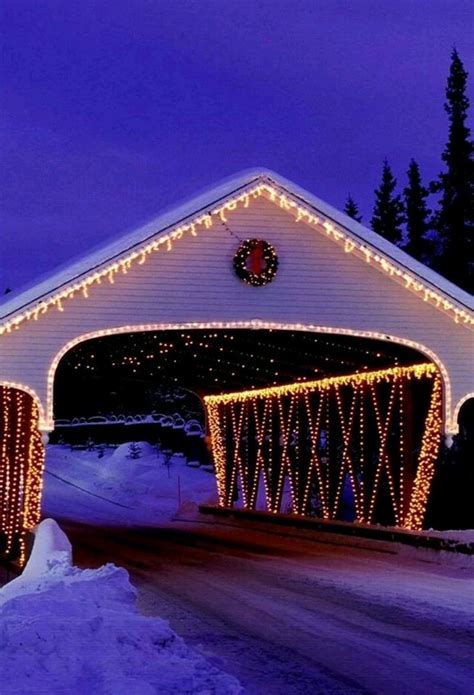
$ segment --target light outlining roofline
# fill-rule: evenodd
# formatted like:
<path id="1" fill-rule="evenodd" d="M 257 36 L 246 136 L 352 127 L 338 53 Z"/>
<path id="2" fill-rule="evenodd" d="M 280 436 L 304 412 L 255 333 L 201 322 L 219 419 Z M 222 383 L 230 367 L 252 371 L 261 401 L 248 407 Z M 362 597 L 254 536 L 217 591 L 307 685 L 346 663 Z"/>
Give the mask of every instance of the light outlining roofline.
<path id="1" fill-rule="evenodd" d="M 206 213 L 215 206 L 229 197 L 229 194 L 225 194 L 216 198 L 211 202 L 194 211 L 194 212 L 176 220 L 171 223 L 151 232 L 142 239 L 131 244 L 125 248 L 109 257 L 106 261 L 99 262 L 89 268 L 87 274 L 96 272 L 106 264 L 120 262 L 123 256 L 138 249 L 141 255 L 141 248 L 151 242 L 151 240 L 159 234 L 164 234 L 168 231 L 173 230 L 178 226 L 185 224 L 191 219 Z M 67 281 L 60 283 L 53 288 L 39 296 L 35 299 L 22 305 L 1 317 L 1 322 L 11 316 L 15 316 L 18 312 L 34 303 L 39 302 L 55 293 L 62 291 L 65 286 L 69 286 L 73 283 L 79 282 L 83 282 L 84 272 L 78 273 Z M 241 186 L 234 189 L 233 194 L 245 189 L 252 185 L 259 177 L 256 175 L 253 180 L 247 182 Z"/>
<path id="2" fill-rule="evenodd" d="M 60 361 L 69 350 L 82 343 L 92 339 L 129 333 L 171 330 L 247 329 L 297 331 L 313 333 L 330 334 L 375 339 L 390 343 L 403 345 L 415 349 L 432 361 L 439 370 L 442 378 L 444 394 L 443 403 L 443 417 L 445 434 L 451 435 L 457 432 L 456 420 L 451 419 L 451 384 L 447 370 L 443 363 L 433 351 L 420 343 L 396 336 L 370 331 L 358 330 L 299 323 L 286 323 L 254 319 L 247 321 L 206 322 L 157 323 L 129 325 L 99 330 L 80 335 L 66 343 L 58 352 L 52 361 L 48 371 L 47 386 L 46 418 L 41 422 L 40 429 L 46 432 L 52 431 L 54 427 L 53 407 L 55 374 Z"/>
<path id="3" fill-rule="evenodd" d="M 297 206 L 301 203 L 309 207 L 323 217 L 329 220 L 336 226 L 341 228 L 346 232 L 348 236 L 355 237 L 361 246 L 377 247 L 362 235 L 342 223 L 326 212 L 322 211 L 316 204 L 312 203 L 305 198 L 303 193 L 295 193 L 277 181 L 268 176 L 269 179 L 274 187 L 280 189 L 282 196 L 286 196 L 292 200 Z M 445 291 L 440 289 L 434 282 L 426 278 L 420 278 L 419 274 L 409 268 L 392 254 L 386 250 L 381 250 L 377 249 L 378 252 L 387 258 L 393 263 L 404 268 L 410 273 L 421 279 L 423 283 L 429 285 L 437 292 L 441 292 L 455 301 L 458 305 L 462 306 L 472 313 L 472 308 L 467 304 L 458 298 L 455 298 Z M 391 244 L 396 250 L 401 250 L 393 244 Z M 331 232 L 326 229 L 326 233 L 330 236 Z M 338 237 L 336 233 L 333 237 L 337 240 Z M 345 248 L 346 253 L 350 251 Z"/>
<path id="4" fill-rule="evenodd" d="M 469 328 L 474 325 L 474 312 L 461 302 L 438 288 L 433 290 L 434 285 L 428 280 L 423 280 L 413 271 L 407 272 L 406 266 L 392 258 L 388 252 L 382 251 L 353 231 L 349 230 L 325 213 L 314 214 L 316 208 L 302 197 L 292 193 L 269 177 L 261 175 L 256 186 L 254 180 L 236 191 L 221 198 L 226 200 L 221 206 L 213 207 L 215 202 L 203 207 L 198 214 L 188 216 L 185 224 L 176 223 L 167 227 L 167 232 L 157 230 L 146 242 L 140 241 L 129 254 L 130 249 L 120 253 L 113 262 L 107 261 L 96 267 L 95 271 L 82 279 L 76 279 L 64 289 L 53 294 L 49 293 L 33 300 L 25 311 L 9 314 L 10 318 L 0 324 L 0 335 L 19 328 L 25 320 L 38 320 L 52 305 L 59 311 L 64 311 L 63 302 L 81 292 L 85 297 L 89 297 L 89 288 L 107 278 L 113 284 L 118 273 L 127 273 L 133 264 L 144 264 L 148 255 L 165 246 L 167 251 L 171 251 L 174 243 L 182 239 L 186 233 L 196 237 L 199 231 L 211 228 L 216 217 L 225 223 L 229 215 L 241 205 L 247 208 L 252 200 L 264 195 L 276 205 L 292 214 L 296 222 L 302 222 L 336 242 L 345 253 L 350 253 L 386 274 L 409 291 L 451 317 L 456 322 Z"/>

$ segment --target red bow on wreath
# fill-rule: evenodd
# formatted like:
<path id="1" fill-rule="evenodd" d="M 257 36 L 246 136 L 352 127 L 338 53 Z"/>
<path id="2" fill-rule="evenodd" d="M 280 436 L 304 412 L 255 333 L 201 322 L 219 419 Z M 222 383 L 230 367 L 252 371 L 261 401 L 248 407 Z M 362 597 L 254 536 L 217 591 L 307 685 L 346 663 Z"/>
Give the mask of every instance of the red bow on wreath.
<path id="1" fill-rule="evenodd" d="M 273 279 L 278 267 L 278 258 L 274 249 L 267 241 L 256 239 L 248 239 L 242 242 L 234 257 L 234 269 L 239 278 L 248 284 L 255 286 L 262 286 L 268 283 Z"/>
<path id="2" fill-rule="evenodd" d="M 259 275 L 262 271 L 266 269 L 267 265 L 267 261 L 264 257 L 264 243 L 262 240 L 258 240 L 254 245 L 251 250 L 247 259 L 246 266 L 249 271 L 257 275 Z"/>

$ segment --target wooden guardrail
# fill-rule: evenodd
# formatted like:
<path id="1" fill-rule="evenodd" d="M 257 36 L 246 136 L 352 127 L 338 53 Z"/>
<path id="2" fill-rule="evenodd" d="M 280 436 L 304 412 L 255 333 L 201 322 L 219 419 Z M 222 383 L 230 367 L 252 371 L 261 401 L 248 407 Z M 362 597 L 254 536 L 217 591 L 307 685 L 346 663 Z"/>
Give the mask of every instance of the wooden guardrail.
<path id="1" fill-rule="evenodd" d="M 458 541 L 454 539 L 444 538 L 432 534 L 407 531 L 392 527 L 385 527 L 337 521 L 326 521 L 314 518 L 302 517 L 286 514 L 274 514 L 267 512 L 206 505 L 201 505 L 198 510 L 203 514 L 229 518 L 255 524 L 270 524 L 281 527 L 310 530 L 332 534 L 338 534 L 374 540 L 390 541 L 420 548 L 460 553 L 466 555 L 474 555 L 474 543 Z"/>

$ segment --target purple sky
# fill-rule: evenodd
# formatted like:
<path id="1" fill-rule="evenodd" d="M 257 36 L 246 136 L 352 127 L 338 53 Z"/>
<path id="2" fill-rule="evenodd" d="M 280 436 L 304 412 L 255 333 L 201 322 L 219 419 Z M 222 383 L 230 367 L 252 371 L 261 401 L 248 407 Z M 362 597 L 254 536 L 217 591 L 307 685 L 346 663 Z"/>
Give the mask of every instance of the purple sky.
<path id="1" fill-rule="evenodd" d="M 374 189 L 379 183 L 383 158 L 387 156 L 402 186 L 410 156 L 419 160 L 425 178 L 434 177 L 441 167 L 440 156 L 448 132 L 442 105 L 451 49 L 455 44 L 471 76 L 470 97 L 474 103 L 474 3 L 470 0 L 138 0 L 40 0 L 3 0 L 1 82 L 2 86 L 1 157 L 0 167 L 1 205 L 0 289 L 19 286 L 156 215 L 163 209 L 246 167 L 263 166 L 276 170 L 341 209 L 349 190 L 359 204 L 366 223 L 370 220 Z"/>

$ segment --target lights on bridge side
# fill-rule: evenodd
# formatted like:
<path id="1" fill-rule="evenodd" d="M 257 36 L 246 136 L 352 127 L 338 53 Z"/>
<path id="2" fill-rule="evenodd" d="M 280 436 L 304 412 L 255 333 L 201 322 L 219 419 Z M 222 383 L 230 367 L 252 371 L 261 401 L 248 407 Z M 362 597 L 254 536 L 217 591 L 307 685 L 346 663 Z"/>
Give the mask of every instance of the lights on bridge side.
<path id="1" fill-rule="evenodd" d="M 346 474 L 351 482 L 355 504 L 356 522 L 373 524 L 381 486 L 382 474 L 386 475 L 395 525 L 414 530 L 421 530 L 436 458 L 439 450 L 442 422 L 442 383 L 436 365 L 425 363 L 288 385 L 205 397 L 221 507 L 232 506 L 240 474 L 243 507 L 254 509 L 257 497 L 259 482 L 263 476 L 267 509 L 275 514 L 280 511 L 285 480 L 289 481 L 293 514 L 306 515 L 312 483 L 317 480 L 322 519 L 337 519 Z M 415 478 L 409 500 L 404 500 L 404 464 L 405 454 L 403 406 L 404 384 L 415 379 L 429 379 L 432 384 L 429 408 L 422 437 Z M 317 449 L 323 426 L 328 437 L 331 432 L 330 418 L 338 415 L 337 430 L 342 433 L 342 448 L 337 480 L 330 483 L 328 463 L 324 467 Z M 372 403 L 378 435 L 378 451 L 373 481 L 363 476 L 367 474 L 364 450 L 365 409 Z M 298 452 L 303 413 L 305 431 L 310 434 L 310 460 L 304 467 L 298 454 L 298 466 L 291 466 L 289 451 L 291 445 Z M 399 470 L 397 483 L 388 451 L 388 440 L 397 403 L 399 420 L 398 445 Z M 376 386 L 382 383 L 389 384 L 390 391 L 384 416 Z M 351 399 L 349 412 L 344 412 L 341 390 L 350 387 Z M 273 414 L 278 418 L 278 462 L 272 458 L 275 448 Z M 357 470 L 353 460 L 354 437 L 358 437 L 359 455 Z M 249 431 L 255 432 L 254 449 L 249 467 Z M 317 395 L 317 408 L 312 408 L 310 398 Z M 303 492 L 299 479 L 306 476 Z M 252 417 L 252 428 L 245 426 Z M 265 461 L 264 448 L 267 443 L 267 456 Z M 336 405 L 330 406 L 330 396 Z"/>
<path id="2" fill-rule="evenodd" d="M 439 449 L 440 412 L 442 405 L 442 386 L 439 377 L 434 380 L 431 400 L 425 426 L 425 431 L 419 456 L 419 461 L 408 514 L 405 523 L 408 529 L 418 530 L 422 527 L 431 481 L 434 473 L 434 467 Z"/>
<path id="3" fill-rule="evenodd" d="M 187 236 L 197 236 L 199 231 L 211 229 L 216 218 L 225 223 L 231 215 L 241 207 L 248 208 L 251 201 L 264 196 L 282 209 L 293 215 L 296 222 L 302 222 L 336 242 L 344 253 L 349 253 L 357 256 L 392 278 L 411 292 L 450 316 L 455 322 L 468 326 L 474 326 L 474 314 L 426 285 L 417 277 L 407 272 L 392 261 L 344 229 L 339 228 L 333 221 L 315 214 L 310 205 L 286 192 L 281 192 L 276 185 L 261 183 L 229 199 L 223 204 L 180 225 L 165 233 L 156 232 L 158 236 L 111 263 L 105 263 L 101 269 L 94 272 L 43 299 L 39 300 L 0 324 L 0 335 L 16 330 L 27 320 L 37 320 L 51 308 L 55 308 L 62 313 L 65 309 L 63 303 L 79 294 L 87 298 L 92 287 L 105 281 L 114 284 L 119 273 L 126 274 L 133 265 L 143 265 L 151 254 L 161 250 L 171 251 L 175 243 Z"/>
<path id="4" fill-rule="evenodd" d="M 45 421 L 45 415 L 41 401 L 36 391 L 29 386 L 25 384 L 17 382 L 6 380 L 0 380 L 0 389 L 3 387 L 8 387 L 14 390 L 23 391 L 31 396 L 33 400 L 38 408 L 39 416 L 39 429 L 42 430 L 42 425 Z"/>
<path id="5" fill-rule="evenodd" d="M 321 390 L 331 386 L 345 386 L 363 384 L 371 384 L 390 380 L 394 378 L 412 377 L 419 378 L 429 376 L 433 377 L 437 372 L 437 366 L 428 362 L 409 366 L 404 366 L 327 378 L 318 380 L 294 383 L 282 386 L 269 387 L 261 389 L 247 390 L 219 395 L 213 395 L 205 396 L 205 402 L 211 405 L 219 403 L 228 403 L 262 398 L 277 397 L 294 394 L 303 394 L 308 391 Z"/>
<path id="6" fill-rule="evenodd" d="M 0 398 L 2 402 L 0 461 L 0 489 L 1 505 L 0 528 L 6 539 L 5 552 L 7 556 L 12 552 L 14 540 L 19 543 L 19 563 L 23 564 L 25 557 L 24 533 L 35 526 L 39 521 L 40 517 L 44 460 L 44 450 L 39 429 L 39 407 L 31 394 L 8 385 L 0 385 Z"/>

